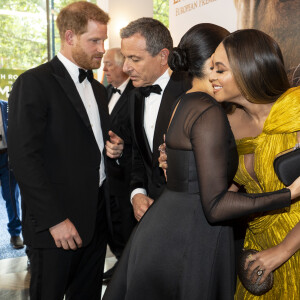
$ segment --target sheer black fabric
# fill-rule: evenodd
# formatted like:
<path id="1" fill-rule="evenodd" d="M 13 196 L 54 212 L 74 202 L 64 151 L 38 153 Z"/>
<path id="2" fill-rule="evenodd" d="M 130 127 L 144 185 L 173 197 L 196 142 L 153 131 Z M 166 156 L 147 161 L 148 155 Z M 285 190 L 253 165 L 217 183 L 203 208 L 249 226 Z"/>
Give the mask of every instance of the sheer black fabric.
<path id="1" fill-rule="evenodd" d="M 235 281 L 235 258 L 232 227 L 225 221 L 255 212 L 286 207 L 290 202 L 289 190 L 260 195 L 250 195 L 227 192 L 237 168 L 238 160 L 234 139 L 226 115 L 218 103 L 211 97 L 203 93 L 190 93 L 181 98 L 166 137 L 168 160 L 168 177 L 167 186 L 161 195 L 148 210 L 132 235 L 123 253 L 117 268 L 104 296 L 104 300 L 192 300 L 196 299 L 207 300 L 230 300 L 234 299 Z"/>
<path id="2" fill-rule="evenodd" d="M 188 151 L 192 151 L 195 158 L 196 165 L 195 167 L 198 180 L 193 191 L 200 193 L 200 197 L 205 214 L 208 220 L 212 223 L 229 220 L 257 212 L 261 212 L 285 207 L 290 205 L 290 199 L 289 190 L 285 189 L 275 192 L 260 194 L 244 194 L 232 192 L 227 192 L 237 170 L 238 159 L 233 135 L 230 129 L 230 126 L 222 108 L 214 99 L 203 93 L 192 93 L 186 95 L 180 102 L 178 106 L 167 135 L 166 139 L 168 155 L 168 188 L 179 191 L 183 191 L 182 178 L 189 178 L 189 186 L 194 182 L 184 171 L 188 165 L 186 156 Z M 177 148 L 181 150 L 181 156 L 176 152 Z"/>

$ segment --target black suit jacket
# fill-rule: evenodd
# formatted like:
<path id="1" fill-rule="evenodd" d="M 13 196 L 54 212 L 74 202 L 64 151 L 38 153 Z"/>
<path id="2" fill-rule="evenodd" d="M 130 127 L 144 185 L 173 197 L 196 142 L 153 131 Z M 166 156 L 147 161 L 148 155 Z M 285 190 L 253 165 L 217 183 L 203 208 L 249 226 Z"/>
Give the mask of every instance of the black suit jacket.
<path id="1" fill-rule="evenodd" d="M 83 241 L 83 246 L 87 245 L 93 236 L 98 205 L 99 177 L 99 170 L 101 155 L 92 130 L 85 108 L 74 83 L 69 74 L 56 56 L 52 61 L 24 73 L 15 81 L 9 100 L 8 150 L 11 165 L 21 189 L 23 216 L 23 233 L 26 244 L 33 247 L 45 248 L 56 247 L 53 239 L 49 232 L 50 227 L 59 223 L 68 218 L 73 222 Z M 109 125 L 106 89 L 94 79 L 92 86 L 99 110 L 104 140 L 106 139 Z"/>
<path id="2" fill-rule="evenodd" d="M 173 109 L 174 104 L 179 97 L 186 91 L 191 88 L 191 79 L 186 73 L 180 72 L 173 72 L 173 73 L 164 91 L 159 109 L 155 127 L 153 142 L 153 153 L 152 153 L 145 133 L 143 124 L 144 114 L 144 98 L 137 88 L 131 95 L 130 104 L 130 114 L 133 140 L 132 155 L 133 158 L 131 182 L 131 191 L 137 188 L 145 188 L 150 198 L 157 199 L 161 193 L 166 182 L 163 172 L 159 165 L 158 161 L 159 153 L 158 149 L 159 145 L 163 143 L 163 136 L 166 132 Z"/>
<path id="3" fill-rule="evenodd" d="M 114 196 L 128 196 L 130 179 L 132 154 L 132 140 L 130 135 L 124 134 L 124 131 L 130 130 L 129 105 L 129 94 L 134 88 L 131 80 L 129 80 L 128 84 L 111 112 L 110 117 L 111 129 L 117 134 L 124 139 L 124 148 L 122 157 L 117 161 L 122 161 L 118 164 L 116 160 L 109 159 L 108 170 L 110 181 L 110 194 Z M 108 84 L 107 88 L 108 96 L 109 101 L 111 99 L 113 86 Z M 128 205 L 131 205 L 129 199 L 128 201 Z"/>

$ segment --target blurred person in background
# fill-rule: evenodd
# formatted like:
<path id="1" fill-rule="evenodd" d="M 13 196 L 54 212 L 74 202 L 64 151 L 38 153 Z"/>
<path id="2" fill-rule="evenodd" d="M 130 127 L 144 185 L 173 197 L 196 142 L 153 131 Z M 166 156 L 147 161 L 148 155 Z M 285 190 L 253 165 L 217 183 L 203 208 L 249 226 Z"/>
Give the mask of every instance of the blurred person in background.
<path id="1" fill-rule="evenodd" d="M 7 101 L 0 100 L 0 107 L 1 111 L 0 116 L 0 170 L 1 192 L 2 197 L 5 201 L 8 218 L 8 222 L 7 227 L 9 233 L 11 237 L 10 242 L 14 249 L 20 249 L 24 247 L 23 241 L 20 236 L 22 228 L 20 214 L 20 195 L 19 188 L 17 184 L 16 180 L 13 174 L 9 168 L 8 160 L 7 143 L 7 134 L 8 112 L 8 108 Z"/>
<path id="2" fill-rule="evenodd" d="M 132 141 L 130 135 L 124 136 L 124 147 L 122 155 L 118 160 L 110 159 L 107 170 L 109 178 L 110 202 L 113 231 L 113 236 L 110 236 L 108 243 L 111 250 L 118 260 L 120 258 L 129 237 L 137 221 L 134 216 L 130 199 L 130 178 L 132 162 Z M 121 52 L 121 48 L 112 48 L 107 50 L 103 59 L 104 71 L 108 84 L 107 88 L 108 96 L 108 108 L 110 116 L 111 128 L 122 137 L 123 129 L 130 130 L 129 105 L 129 94 L 134 88 L 132 83 L 127 74 L 123 72 L 124 57 Z M 113 267 L 103 274 L 103 282 L 108 283 L 111 278 L 116 266 Z"/>

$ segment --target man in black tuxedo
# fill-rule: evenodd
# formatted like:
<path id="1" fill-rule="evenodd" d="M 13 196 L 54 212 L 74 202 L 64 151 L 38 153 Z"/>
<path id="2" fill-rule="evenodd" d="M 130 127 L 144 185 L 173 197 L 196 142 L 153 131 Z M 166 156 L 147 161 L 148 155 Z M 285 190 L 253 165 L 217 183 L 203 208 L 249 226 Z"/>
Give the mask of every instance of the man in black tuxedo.
<path id="1" fill-rule="evenodd" d="M 159 152 L 158 148 L 163 142 L 163 135 L 166 133 L 172 111 L 173 106 L 179 96 L 191 87 L 191 82 L 186 73 L 172 73 L 168 66 L 168 56 L 173 47 L 173 42 L 169 30 L 160 22 L 151 18 L 141 18 L 129 23 L 126 27 L 121 30 L 121 50 L 125 58 L 123 70 L 128 74 L 133 83 L 134 87 L 139 87 L 131 93 L 130 106 L 130 113 L 133 143 L 133 156 L 131 183 L 131 199 L 136 219 L 140 220 L 143 215 L 156 198 L 157 199 L 161 193 L 166 182 L 164 176 L 163 172 L 158 163 Z"/>
<path id="2" fill-rule="evenodd" d="M 22 74 L 15 83 L 9 98 L 8 150 L 11 166 L 19 183 L 22 196 L 23 229 L 24 243 L 29 246 L 29 255 L 31 266 L 30 296 L 32 300 L 60 300 L 66 295 L 66 299 L 101 299 L 101 284 L 106 249 L 108 225 L 106 214 L 109 208 L 104 198 L 106 182 L 104 146 L 108 155 L 114 158 L 120 154 L 123 146 L 114 134 L 110 132 L 111 138 L 105 146 L 104 141 L 108 139 L 109 118 L 107 108 L 107 96 L 105 88 L 93 78 L 92 69 L 99 69 L 104 51 L 104 41 L 107 37 L 107 23 L 110 17 L 96 5 L 83 1 L 73 3 L 62 9 L 57 18 L 57 23 L 61 40 L 61 50 L 51 61 Z"/>
<path id="3" fill-rule="evenodd" d="M 122 156 L 119 160 L 111 160 L 107 170 L 109 179 L 111 211 L 113 230 L 113 234 L 108 243 L 113 253 L 118 260 L 120 258 L 128 239 L 136 223 L 130 201 L 130 182 L 132 147 L 131 137 L 129 136 L 124 141 L 124 148 Z M 111 126 L 116 132 L 120 129 L 119 135 L 122 136 L 122 127 L 129 128 L 129 94 L 134 88 L 131 81 L 123 70 L 124 57 L 121 53 L 121 48 L 112 48 L 106 51 L 103 61 L 104 66 L 103 70 L 109 84 L 107 87 L 108 97 L 108 107 L 110 116 Z M 115 266 L 103 274 L 103 280 L 107 283 L 111 279 Z"/>

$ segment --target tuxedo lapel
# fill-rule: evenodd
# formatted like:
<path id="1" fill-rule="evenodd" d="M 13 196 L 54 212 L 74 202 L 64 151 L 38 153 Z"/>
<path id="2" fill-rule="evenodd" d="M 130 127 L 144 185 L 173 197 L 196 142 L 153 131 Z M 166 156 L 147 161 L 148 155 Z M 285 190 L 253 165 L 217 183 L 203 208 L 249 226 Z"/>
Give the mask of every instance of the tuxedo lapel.
<path id="1" fill-rule="evenodd" d="M 111 84 L 107 86 L 108 101 L 108 104 L 113 94 L 113 87 Z"/>
<path id="2" fill-rule="evenodd" d="M 98 83 L 94 80 L 91 84 L 98 107 L 100 117 L 101 125 L 104 141 L 108 139 L 109 122 L 109 118 L 107 100 L 107 93 L 104 87 L 101 89 Z"/>
<path id="3" fill-rule="evenodd" d="M 114 120 L 118 113 L 118 111 L 122 108 L 125 103 L 126 105 L 127 94 L 126 96 L 123 92 L 122 94 L 115 105 L 112 111 L 111 112 L 110 116 L 111 122 Z"/>
<path id="4" fill-rule="evenodd" d="M 139 91 L 138 90 L 135 94 L 134 105 L 134 131 L 136 135 L 136 139 L 139 149 L 140 147 L 140 152 L 144 157 L 144 158 L 147 163 L 147 165 L 151 166 L 152 164 L 152 153 L 145 132 L 143 124 L 144 124 L 144 106 L 145 98 L 141 95 Z"/>
<path id="5" fill-rule="evenodd" d="M 89 129 L 92 133 L 92 130 L 90 122 L 85 108 L 81 98 L 73 81 L 71 77 L 68 72 L 63 65 L 56 56 L 50 62 L 54 70 L 53 74 L 57 81 L 68 97 L 68 98 L 78 113 L 84 123 Z"/>
<path id="6" fill-rule="evenodd" d="M 158 164 L 159 151 L 158 149 L 159 145 L 163 143 L 163 135 L 166 133 L 171 116 L 174 106 L 174 104 L 181 95 L 191 86 L 190 81 L 186 76 L 180 73 L 173 72 L 171 77 L 164 91 L 159 109 L 156 123 L 155 128 L 153 142 L 153 155 L 152 159 L 153 165 Z"/>
<path id="7" fill-rule="evenodd" d="M 173 92 L 172 89 L 173 88 L 171 79 L 170 79 L 168 84 L 165 89 L 163 94 L 160 107 L 158 112 L 157 121 L 155 127 L 153 142 L 153 163 L 155 164 L 159 155 L 159 153 L 158 149 L 159 145 L 163 143 L 163 136 L 166 132 L 168 125 L 174 100 L 176 100 Z"/>
<path id="8" fill-rule="evenodd" d="M 119 99 L 111 112 L 110 117 L 111 122 L 113 122 L 113 121 L 118 114 L 118 113 L 122 108 L 124 105 L 128 105 L 127 101 L 128 99 L 128 94 L 134 87 L 131 81 L 129 81 L 125 89 L 121 95 Z M 108 88 L 108 92 L 109 94 L 109 90 Z M 109 97 L 108 99 L 110 99 Z"/>

